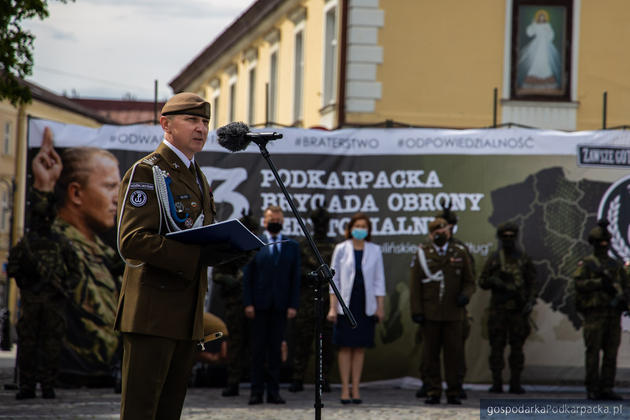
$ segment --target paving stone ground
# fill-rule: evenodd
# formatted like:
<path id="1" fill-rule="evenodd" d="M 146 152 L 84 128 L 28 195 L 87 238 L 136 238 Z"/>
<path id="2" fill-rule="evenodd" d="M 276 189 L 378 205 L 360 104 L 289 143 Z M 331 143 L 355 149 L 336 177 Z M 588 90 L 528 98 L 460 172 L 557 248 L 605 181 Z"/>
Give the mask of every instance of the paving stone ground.
<path id="1" fill-rule="evenodd" d="M 385 381 L 365 384 L 361 390 L 363 405 L 342 405 L 339 401 L 339 386 L 334 384 L 332 392 L 323 394 L 322 420 L 373 420 L 458 419 L 480 419 L 480 399 L 496 399 L 496 394 L 486 393 L 487 385 L 466 385 L 468 397 L 460 407 L 443 403 L 437 406 L 428 406 L 420 399 L 415 398 L 416 384 L 413 379 L 406 378 L 398 381 Z M 249 389 L 244 384 L 238 397 L 225 398 L 221 396 L 221 388 L 189 388 L 181 419 L 200 420 L 204 419 L 221 420 L 300 420 L 315 419 L 314 398 L 314 385 L 306 385 L 303 393 L 289 393 L 285 384 L 281 389 L 281 394 L 287 401 L 287 405 L 276 405 L 264 404 L 256 406 L 248 406 Z M 119 415 L 120 396 L 111 389 L 58 389 L 56 400 L 37 399 L 22 401 L 15 400 L 15 390 L 7 390 L 3 385 L 0 389 L 0 419 L 117 419 Z M 535 399 L 580 399 L 585 397 L 581 387 L 562 387 L 526 386 L 529 392 L 520 398 Z M 0 384 L 11 384 L 13 377 L 11 354 L 4 352 L 0 357 Z M 629 390 L 623 389 L 624 397 L 630 398 Z M 515 398 L 510 394 L 502 394 L 501 398 Z M 626 415 L 614 418 L 630 418 L 630 409 Z"/>

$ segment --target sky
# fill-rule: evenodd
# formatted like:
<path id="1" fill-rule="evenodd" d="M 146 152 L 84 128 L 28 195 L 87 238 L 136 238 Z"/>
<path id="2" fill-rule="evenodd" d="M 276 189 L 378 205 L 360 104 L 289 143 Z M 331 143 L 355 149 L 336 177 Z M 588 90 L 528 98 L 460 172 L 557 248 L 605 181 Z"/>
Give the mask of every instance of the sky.
<path id="1" fill-rule="evenodd" d="M 85 98 L 120 99 L 130 96 L 138 100 L 154 100 L 154 81 L 158 79 L 158 98 L 163 101 L 174 93 L 168 84 L 220 34 L 255 1 L 250 0 L 78 0 L 64 4 L 53 0 L 48 3 L 50 16 L 44 20 L 34 19 L 25 22 L 23 27 L 35 35 L 33 73 L 28 80 L 56 93 Z"/>

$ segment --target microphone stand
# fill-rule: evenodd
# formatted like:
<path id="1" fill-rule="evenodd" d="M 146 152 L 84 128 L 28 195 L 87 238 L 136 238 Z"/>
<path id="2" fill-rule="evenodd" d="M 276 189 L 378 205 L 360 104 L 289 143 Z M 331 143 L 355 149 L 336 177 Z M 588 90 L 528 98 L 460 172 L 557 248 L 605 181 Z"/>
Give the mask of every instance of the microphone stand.
<path id="1" fill-rule="evenodd" d="M 352 328 L 356 328 L 357 322 L 341 296 L 338 289 L 333 281 L 333 272 L 323 259 L 314 241 L 297 210 L 291 197 L 282 181 L 266 147 L 268 141 L 272 139 L 271 137 L 266 137 L 261 136 L 252 139 L 259 147 L 263 157 L 267 162 L 273 173 L 276 180 L 282 191 L 308 242 L 310 247 L 318 262 L 319 267 L 308 275 L 314 279 L 314 289 L 316 313 L 315 344 L 316 355 L 315 366 L 315 420 L 321 420 L 321 409 L 323 405 L 321 401 L 322 387 L 322 343 L 323 339 L 322 328 L 322 306 L 323 300 L 321 296 L 322 290 L 322 283 L 328 283 L 332 289 L 346 316 Z M 282 138 L 282 134 L 274 138 Z"/>

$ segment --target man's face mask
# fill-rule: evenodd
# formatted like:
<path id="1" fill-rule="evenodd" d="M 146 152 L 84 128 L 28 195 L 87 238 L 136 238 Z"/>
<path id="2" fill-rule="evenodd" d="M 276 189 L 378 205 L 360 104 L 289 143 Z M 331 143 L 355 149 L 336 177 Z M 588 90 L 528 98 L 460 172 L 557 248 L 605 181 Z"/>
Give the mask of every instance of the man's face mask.
<path id="1" fill-rule="evenodd" d="M 273 222 L 269 222 L 267 226 L 267 230 L 272 234 L 276 234 L 280 232 L 282 229 L 282 225 L 281 223 Z"/>
<path id="2" fill-rule="evenodd" d="M 514 249 L 516 245 L 516 236 L 515 234 L 510 232 L 510 233 L 500 235 L 500 239 L 502 248 L 507 251 L 510 251 Z"/>
<path id="3" fill-rule="evenodd" d="M 446 234 L 444 233 L 436 233 L 433 237 L 433 241 L 438 247 L 442 247 L 447 242 L 448 238 Z"/>

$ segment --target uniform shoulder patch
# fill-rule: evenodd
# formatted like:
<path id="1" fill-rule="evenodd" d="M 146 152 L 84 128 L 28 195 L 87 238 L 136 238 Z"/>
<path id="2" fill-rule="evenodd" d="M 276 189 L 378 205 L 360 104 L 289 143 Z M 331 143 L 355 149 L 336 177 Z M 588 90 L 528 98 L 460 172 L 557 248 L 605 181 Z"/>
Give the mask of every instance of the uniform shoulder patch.
<path id="1" fill-rule="evenodd" d="M 147 194 L 142 190 L 135 190 L 131 192 L 129 200 L 131 204 L 135 207 L 140 207 L 144 206 L 147 202 Z"/>

